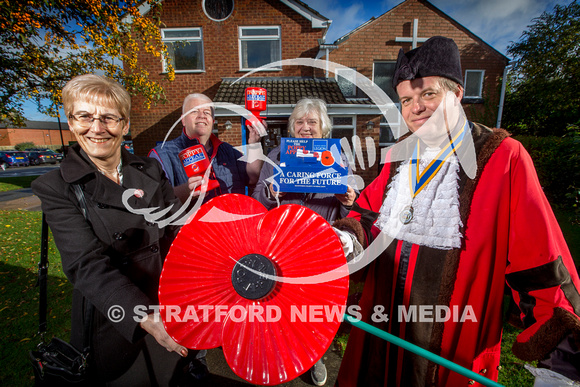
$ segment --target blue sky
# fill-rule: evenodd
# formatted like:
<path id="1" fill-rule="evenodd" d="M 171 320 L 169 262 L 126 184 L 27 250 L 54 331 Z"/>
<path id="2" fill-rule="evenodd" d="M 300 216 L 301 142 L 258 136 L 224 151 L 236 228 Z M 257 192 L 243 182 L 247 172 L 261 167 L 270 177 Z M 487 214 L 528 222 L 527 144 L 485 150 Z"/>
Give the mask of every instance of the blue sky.
<path id="1" fill-rule="evenodd" d="M 499 51 L 505 55 L 510 42 L 519 40 L 524 30 L 531 24 L 533 19 L 539 16 L 545 11 L 550 12 L 556 4 L 565 5 L 570 4 L 573 0 L 430 0 L 431 3 Z M 403 1 L 399 0 L 301 0 L 312 8 L 333 21 L 327 35 L 326 42 L 330 43 L 374 17 L 378 17 Z M 55 121 L 56 119 L 42 115 L 36 111 L 34 104 L 26 104 L 25 109 L 26 118 L 30 120 L 48 120 Z"/>
<path id="2" fill-rule="evenodd" d="M 435 6 L 499 51 L 505 55 L 507 47 L 511 41 L 518 41 L 525 29 L 532 23 L 532 19 L 539 16 L 545 11 L 550 12 L 556 4 L 565 5 L 570 4 L 573 0 L 429 0 Z M 330 43 L 374 17 L 378 17 L 402 2 L 401 0 L 301 0 L 312 8 L 333 21 L 327 36 L 327 43 Z"/>

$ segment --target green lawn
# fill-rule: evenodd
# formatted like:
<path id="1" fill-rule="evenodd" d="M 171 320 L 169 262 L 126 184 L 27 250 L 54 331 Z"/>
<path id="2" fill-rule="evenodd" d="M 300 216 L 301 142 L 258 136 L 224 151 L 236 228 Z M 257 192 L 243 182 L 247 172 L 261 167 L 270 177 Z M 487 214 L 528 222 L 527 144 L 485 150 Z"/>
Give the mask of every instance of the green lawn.
<path id="1" fill-rule="evenodd" d="M 39 176 L 24 176 L 22 177 L 4 177 L 0 178 L 0 192 L 5 192 L 18 189 L 25 188 L 29 188 L 32 181 Z"/>
<path id="2" fill-rule="evenodd" d="M 521 330 L 514 327 L 509 324 L 505 323 L 503 329 L 500 367 L 498 382 L 503 385 L 511 387 L 525 387 L 534 385 L 534 378 L 531 373 L 524 368 L 524 362 L 513 355 L 511 348 Z"/>
<path id="3" fill-rule="evenodd" d="M 0 352 L 0 361 L 2 368 L 0 375 L 0 385 L 9 386 L 29 386 L 33 384 L 32 369 L 28 361 L 28 351 L 32 350 L 39 343 L 38 328 L 38 290 L 36 286 L 38 261 L 40 256 L 40 237 L 41 213 L 24 211 L 0 211 L 0 258 L 0 335 L 1 339 Z M 54 335 L 68 340 L 70 329 L 70 312 L 72 287 L 62 272 L 60 257 L 54 244 L 51 240 L 49 245 L 48 314 L 48 339 Z"/>
<path id="4" fill-rule="evenodd" d="M 32 372 L 28 360 L 28 351 L 35 348 L 39 341 L 37 333 L 38 323 L 38 288 L 35 287 L 40 250 L 40 234 L 41 212 L 13 211 L 0 211 L 0 254 L 0 337 L 2 338 L 0 348 L 0 361 L 4 369 L 0 374 L 0 385 L 11 386 L 32 386 Z M 51 238 L 49 244 L 49 257 L 50 265 L 49 272 L 48 339 L 54 335 L 68 340 L 70 329 L 70 311 L 72 287 L 63 274 L 59 255 Z M 511 345 L 520 331 L 506 324 L 504 328 L 500 377 L 499 382 L 507 386 L 533 386 L 533 377 L 524 368 L 523 362 L 511 355 Z M 580 249 L 580 226 L 564 222 L 566 214 L 558 213 L 566 237 L 576 258 Z M 346 337 L 337 338 L 338 345 L 343 347 L 346 343 Z"/>

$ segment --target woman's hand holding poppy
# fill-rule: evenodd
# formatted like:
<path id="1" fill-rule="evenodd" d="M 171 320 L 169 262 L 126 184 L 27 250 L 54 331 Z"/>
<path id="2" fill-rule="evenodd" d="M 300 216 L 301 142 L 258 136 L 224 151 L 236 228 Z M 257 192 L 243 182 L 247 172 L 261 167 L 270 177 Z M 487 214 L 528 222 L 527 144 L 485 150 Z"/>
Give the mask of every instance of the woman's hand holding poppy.
<path id="1" fill-rule="evenodd" d="M 147 332 L 152 335 L 159 344 L 165 348 L 170 352 L 175 352 L 184 357 L 186 357 L 188 353 L 188 349 L 180 345 L 171 338 L 166 331 L 162 321 L 159 314 L 153 313 L 146 316 L 144 320 L 140 322 L 140 326 Z"/>

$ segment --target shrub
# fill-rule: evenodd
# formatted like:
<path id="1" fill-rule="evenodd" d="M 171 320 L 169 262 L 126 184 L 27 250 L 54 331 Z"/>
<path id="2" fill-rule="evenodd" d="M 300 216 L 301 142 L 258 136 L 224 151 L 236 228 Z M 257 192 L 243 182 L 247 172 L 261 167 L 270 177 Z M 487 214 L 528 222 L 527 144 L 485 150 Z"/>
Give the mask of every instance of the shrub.
<path id="1" fill-rule="evenodd" d="M 26 149 L 31 148 L 35 148 L 35 144 L 32 142 L 22 142 L 24 143 L 19 143 L 14 146 L 15 149 L 19 151 L 23 151 Z"/>
<path id="2" fill-rule="evenodd" d="M 574 133 L 574 129 L 572 125 L 569 133 L 573 134 L 562 137 L 549 136 L 551 137 L 517 136 L 516 139 L 520 141 L 532 157 L 541 184 L 548 199 L 553 206 L 574 214 L 575 222 L 580 221 L 580 213 L 578 207 L 580 196 L 580 143 L 578 133 Z"/>

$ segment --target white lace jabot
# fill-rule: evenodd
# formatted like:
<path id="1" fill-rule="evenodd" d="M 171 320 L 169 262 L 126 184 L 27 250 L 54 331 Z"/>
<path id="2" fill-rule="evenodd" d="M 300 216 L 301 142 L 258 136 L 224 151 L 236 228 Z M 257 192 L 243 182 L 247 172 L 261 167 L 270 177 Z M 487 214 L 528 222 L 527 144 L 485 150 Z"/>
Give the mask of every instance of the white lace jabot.
<path id="1" fill-rule="evenodd" d="M 379 216 L 375 224 L 380 229 L 393 238 L 425 246 L 447 250 L 461 247 L 461 237 L 460 228 L 462 224 L 459 213 L 458 176 L 459 166 L 456 155 L 452 155 L 442 164 L 441 168 L 423 190 L 421 190 L 413 200 L 409 183 L 409 174 L 410 160 L 402 163 L 389 186 L 389 191 L 381 207 Z M 441 150 L 437 148 L 426 148 L 419 162 L 419 169 L 421 173 Z M 413 206 L 413 219 L 407 224 L 402 223 L 400 214 L 409 206 Z"/>

